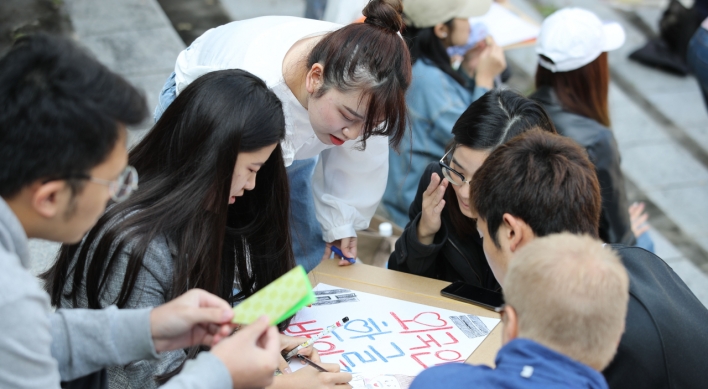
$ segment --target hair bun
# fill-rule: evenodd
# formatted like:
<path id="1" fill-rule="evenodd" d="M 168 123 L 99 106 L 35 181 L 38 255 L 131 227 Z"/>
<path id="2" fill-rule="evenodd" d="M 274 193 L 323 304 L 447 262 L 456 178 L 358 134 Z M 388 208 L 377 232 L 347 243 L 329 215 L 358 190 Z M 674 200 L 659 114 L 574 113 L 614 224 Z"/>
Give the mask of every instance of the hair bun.
<path id="1" fill-rule="evenodd" d="M 397 33 L 401 31 L 404 25 L 402 17 L 403 6 L 401 0 L 371 0 L 362 11 L 362 13 L 366 18 L 365 23 L 383 28 L 392 32 Z"/>

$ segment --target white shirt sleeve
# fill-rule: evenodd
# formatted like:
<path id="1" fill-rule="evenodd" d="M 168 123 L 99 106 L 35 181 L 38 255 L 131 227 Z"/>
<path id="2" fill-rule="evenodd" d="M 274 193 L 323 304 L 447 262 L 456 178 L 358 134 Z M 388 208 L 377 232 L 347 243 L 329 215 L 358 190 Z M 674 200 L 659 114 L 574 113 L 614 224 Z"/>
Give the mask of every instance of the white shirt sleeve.
<path id="1" fill-rule="evenodd" d="M 323 238 L 327 243 L 347 237 L 356 237 L 356 231 L 367 228 L 384 193 L 388 176 L 388 138 L 383 136 L 374 136 L 367 140 L 366 149 L 362 151 L 356 149 L 358 142 L 353 142 L 337 147 L 327 149 L 322 151 L 312 178 L 312 187 L 317 218 L 322 228 Z"/>

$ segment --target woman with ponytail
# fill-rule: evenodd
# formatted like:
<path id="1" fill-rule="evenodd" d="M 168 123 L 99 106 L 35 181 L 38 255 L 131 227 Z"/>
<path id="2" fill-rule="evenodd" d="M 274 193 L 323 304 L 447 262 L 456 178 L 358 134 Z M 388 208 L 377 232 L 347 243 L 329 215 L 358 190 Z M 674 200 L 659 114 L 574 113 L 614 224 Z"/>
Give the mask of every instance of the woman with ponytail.
<path id="1" fill-rule="evenodd" d="M 169 104 L 194 80 L 205 73 L 223 69 L 241 69 L 249 71 L 264 80 L 282 102 L 286 123 L 286 135 L 281 145 L 291 187 L 292 216 L 290 225 L 296 261 L 309 271 L 330 253 L 329 245 L 338 246 L 347 257 L 357 257 L 356 230 L 366 228 L 384 192 L 388 173 L 388 144 L 397 147 L 406 129 L 405 93 L 411 81 L 411 67 L 409 51 L 399 33 L 403 25 L 401 0 L 371 0 L 364 9 L 365 22 L 343 26 L 321 21 L 293 17 L 271 16 L 233 22 L 207 31 L 179 55 L 174 72 L 163 88 L 155 115 L 157 119 Z"/>

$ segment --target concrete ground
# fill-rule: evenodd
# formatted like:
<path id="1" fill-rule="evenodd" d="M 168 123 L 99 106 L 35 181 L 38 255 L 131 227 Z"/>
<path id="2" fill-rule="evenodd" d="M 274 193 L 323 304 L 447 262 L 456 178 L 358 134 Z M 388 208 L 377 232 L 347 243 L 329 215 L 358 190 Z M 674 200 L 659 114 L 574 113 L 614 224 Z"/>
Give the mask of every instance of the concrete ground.
<path id="1" fill-rule="evenodd" d="M 619 10 L 610 7 L 607 3 L 594 0 L 511 0 L 512 4 L 538 21 L 542 20 L 539 9 L 545 11 L 568 5 L 580 6 L 596 12 L 601 18 L 619 21 L 627 31 L 627 42 L 624 47 L 610 54 L 611 75 L 610 100 L 613 127 L 623 158 L 622 167 L 628 181 L 630 200 L 642 200 L 648 203 L 657 252 L 684 280 L 704 304 L 708 305 L 708 182 L 708 117 L 695 81 L 692 77 L 681 78 L 644 67 L 628 60 L 627 55 L 646 41 L 646 30 L 637 20 L 643 21 L 648 26 L 656 26 L 661 9 L 657 8 L 627 8 Z M 96 55 L 98 59 L 145 91 L 150 107 L 154 107 L 163 82 L 172 71 L 176 57 L 185 46 L 175 29 L 179 22 L 172 24 L 156 0 L 65 0 L 65 6 L 78 40 Z M 221 0 L 221 5 L 231 19 L 236 20 L 271 14 L 300 16 L 304 14 L 305 0 Z M 522 92 L 529 92 L 536 64 L 533 47 L 508 51 L 508 59 L 515 73 L 510 83 Z M 56 252 L 56 245 L 34 240 L 30 246 L 36 262 L 33 271 L 37 273 L 50 264 Z M 130 137 L 134 142 L 151 126 L 148 119 Z"/>

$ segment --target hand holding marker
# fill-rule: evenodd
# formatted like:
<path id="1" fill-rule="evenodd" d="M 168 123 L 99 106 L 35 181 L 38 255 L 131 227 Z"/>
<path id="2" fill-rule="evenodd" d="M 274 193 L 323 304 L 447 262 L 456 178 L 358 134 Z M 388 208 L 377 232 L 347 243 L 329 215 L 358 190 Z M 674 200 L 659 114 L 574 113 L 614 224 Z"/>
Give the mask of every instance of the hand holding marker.
<path id="1" fill-rule="evenodd" d="M 284 360 L 288 361 L 294 356 L 303 348 L 308 347 L 318 340 L 327 335 L 337 328 L 341 326 L 349 321 L 349 317 L 345 317 L 339 321 L 334 324 L 327 327 L 320 333 L 310 339 L 292 350 L 285 355 Z"/>
<path id="2" fill-rule="evenodd" d="M 331 247 L 332 252 L 337 255 L 338 255 L 352 264 L 356 263 L 356 259 L 355 258 L 351 258 L 344 256 L 343 252 L 337 247 L 333 245 Z"/>

